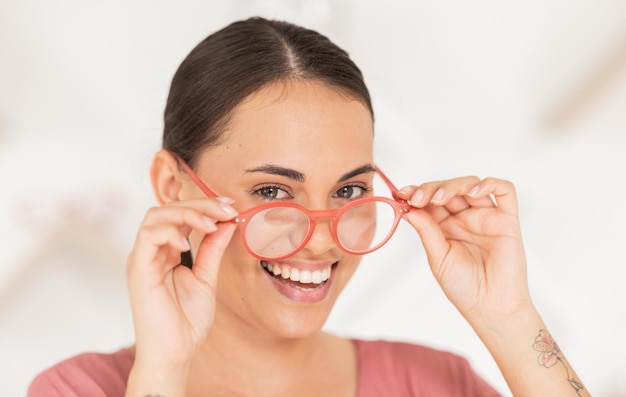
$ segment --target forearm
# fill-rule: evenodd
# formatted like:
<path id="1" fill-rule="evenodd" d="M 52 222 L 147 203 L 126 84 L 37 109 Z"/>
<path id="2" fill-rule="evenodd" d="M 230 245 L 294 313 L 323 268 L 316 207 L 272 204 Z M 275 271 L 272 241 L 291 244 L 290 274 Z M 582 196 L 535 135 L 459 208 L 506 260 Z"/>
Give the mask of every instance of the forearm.
<path id="1" fill-rule="evenodd" d="M 514 316 L 510 316 L 506 318 L 487 318 L 472 325 L 489 350 L 496 361 L 514 396 L 518 397 L 535 396 L 590 396 L 572 367 L 550 335 L 546 326 L 534 307 L 530 306 Z"/>

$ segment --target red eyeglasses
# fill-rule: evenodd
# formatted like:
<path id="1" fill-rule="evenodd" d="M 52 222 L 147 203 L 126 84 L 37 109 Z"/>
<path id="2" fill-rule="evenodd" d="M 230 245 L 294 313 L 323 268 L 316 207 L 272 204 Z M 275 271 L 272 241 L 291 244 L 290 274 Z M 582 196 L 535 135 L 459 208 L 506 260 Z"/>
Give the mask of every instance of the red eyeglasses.
<path id="1" fill-rule="evenodd" d="M 404 200 L 398 198 L 396 188 L 379 168 L 375 167 L 376 172 L 384 181 L 389 188 L 393 199 L 377 196 L 356 199 L 339 208 L 324 210 L 310 210 L 296 203 L 280 201 L 258 205 L 241 212 L 232 222 L 239 224 L 243 244 L 248 252 L 259 259 L 268 261 L 280 260 L 293 255 L 306 246 L 312 236 L 318 219 L 329 218 L 331 234 L 335 243 L 344 251 L 353 255 L 363 255 L 379 249 L 389 240 L 395 231 L 403 215 L 409 211 L 410 205 Z M 195 173 L 184 161 L 179 160 L 184 170 L 201 190 L 210 198 L 218 197 Z"/>

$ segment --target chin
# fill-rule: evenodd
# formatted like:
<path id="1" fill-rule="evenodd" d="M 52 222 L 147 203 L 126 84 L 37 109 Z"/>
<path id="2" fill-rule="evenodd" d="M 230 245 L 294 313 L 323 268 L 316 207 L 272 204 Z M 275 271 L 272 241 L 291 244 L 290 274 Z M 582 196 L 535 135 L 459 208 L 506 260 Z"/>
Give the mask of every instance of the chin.
<path id="1" fill-rule="evenodd" d="M 271 324 L 269 331 L 277 337 L 285 339 L 303 339 L 315 336 L 320 332 L 326 321 L 330 312 L 330 308 L 325 310 L 319 309 L 316 314 L 315 310 L 298 309 L 293 311 L 287 310 L 280 314 Z"/>
<path id="2" fill-rule="evenodd" d="M 246 332 L 250 332 L 257 337 L 262 335 L 272 339 L 302 339 L 314 336 L 321 331 L 338 297 L 358 266 L 361 257 L 346 256 L 321 259 L 301 259 L 294 257 L 281 260 L 269 261 L 253 259 L 232 261 L 222 264 L 221 278 L 218 283 L 218 300 L 222 305 L 224 317 L 229 319 L 227 326 L 232 327 L 239 323 Z"/>

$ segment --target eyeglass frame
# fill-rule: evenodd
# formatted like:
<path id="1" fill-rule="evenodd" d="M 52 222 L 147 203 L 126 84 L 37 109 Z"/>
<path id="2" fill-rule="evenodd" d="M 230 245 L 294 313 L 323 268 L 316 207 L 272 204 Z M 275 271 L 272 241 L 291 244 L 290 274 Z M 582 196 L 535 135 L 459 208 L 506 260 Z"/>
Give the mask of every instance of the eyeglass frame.
<path id="1" fill-rule="evenodd" d="M 375 172 L 381 177 L 390 190 L 393 200 L 387 197 L 379 196 L 373 196 L 356 199 L 338 208 L 319 210 L 311 210 L 297 203 L 281 201 L 261 204 L 251 207 L 239 213 L 235 218 L 228 221 L 239 225 L 242 243 L 247 251 L 253 256 L 261 260 L 270 261 L 278 261 L 290 257 L 304 248 L 312 237 L 317 225 L 317 219 L 331 218 L 330 229 L 333 240 L 340 249 L 351 255 L 363 255 L 373 252 L 386 244 L 395 232 L 403 215 L 409 212 L 411 207 L 407 200 L 401 199 L 397 194 L 398 190 L 388 177 L 382 172 L 378 166 L 374 165 Z M 248 221 L 259 212 L 277 207 L 288 208 L 293 208 L 301 211 L 308 217 L 309 223 L 307 232 L 301 243 L 293 250 L 287 254 L 274 257 L 267 257 L 259 254 L 251 249 L 245 237 Z M 384 240 L 375 246 L 363 251 L 356 251 L 348 249 L 340 242 L 337 229 L 338 223 L 344 213 L 356 206 L 369 202 L 384 202 L 390 205 L 394 210 L 394 219 L 393 224 Z M 217 198 L 220 197 L 206 185 L 186 162 L 177 157 L 178 162 L 200 190 L 209 198 Z"/>

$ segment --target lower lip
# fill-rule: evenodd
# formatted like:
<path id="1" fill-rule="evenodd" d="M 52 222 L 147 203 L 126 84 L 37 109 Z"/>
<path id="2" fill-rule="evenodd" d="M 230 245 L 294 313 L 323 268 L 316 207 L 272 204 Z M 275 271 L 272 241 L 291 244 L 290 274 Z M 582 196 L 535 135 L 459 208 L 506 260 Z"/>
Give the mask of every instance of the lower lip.
<path id="1" fill-rule="evenodd" d="M 335 265 L 332 266 L 330 276 L 328 280 L 314 288 L 306 289 L 292 286 L 282 282 L 275 277 L 271 275 L 259 264 L 260 269 L 267 277 L 278 292 L 289 299 L 296 302 L 303 303 L 315 303 L 323 300 L 328 294 L 333 277 L 335 268 Z"/>

